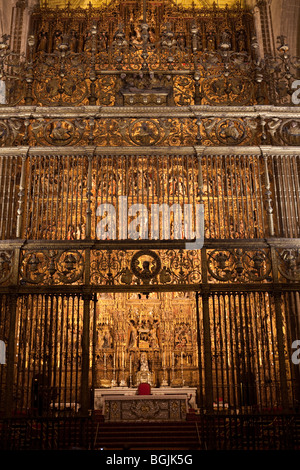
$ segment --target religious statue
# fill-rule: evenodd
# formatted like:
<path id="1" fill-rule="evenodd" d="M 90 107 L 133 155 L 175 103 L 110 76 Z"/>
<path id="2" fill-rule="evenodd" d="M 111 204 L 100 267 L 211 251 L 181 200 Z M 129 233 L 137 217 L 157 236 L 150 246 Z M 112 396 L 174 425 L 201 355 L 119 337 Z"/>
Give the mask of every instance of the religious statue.
<path id="1" fill-rule="evenodd" d="M 76 31 L 72 30 L 71 33 L 69 43 L 70 51 L 73 52 L 77 52 L 77 43 L 78 43 Z"/>
<path id="2" fill-rule="evenodd" d="M 141 383 L 147 383 L 152 386 L 153 386 L 154 382 L 154 373 L 150 371 L 149 366 L 147 354 L 146 352 L 141 352 L 140 359 L 140 368 L 138 372 L 137 373 L 137 381 L 136 385 L 138 386 Z"/>
<path id="3" fill-rule="evenodd" d="M 137 329 L 134 321 L 132 320 L 131 319 L 129 326 L 129 333 L 128 344 L 128 348 L 136 348 L 137 346 L 137 340 L 138 338 L 137 333 Z"/>
<path id="4" fill-rule="evenodd" d="M 47 32 L 46 32 L 42 30 L 39 35 L 39 39 L 37 51 L 40 52 L 46 52 L 47 47 L 48 37 Z"/>

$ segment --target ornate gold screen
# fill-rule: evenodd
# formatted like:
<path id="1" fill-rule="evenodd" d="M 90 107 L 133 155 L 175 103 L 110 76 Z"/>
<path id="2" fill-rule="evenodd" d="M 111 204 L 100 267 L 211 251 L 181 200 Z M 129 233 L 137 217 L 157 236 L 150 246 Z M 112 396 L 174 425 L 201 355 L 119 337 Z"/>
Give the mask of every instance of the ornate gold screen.
<path id="1" fill-rule="evenodd" d="M 80 7 L 79 2 L 56 9 L 53 2 L 33 10 L 27 57 L 14 76 L 15 62 L 6 62 L 6 51 L 0 66 L 12 74 L 6 76 L 7 103 L 18 108 L 4 106 L 0 127 L 0 335 L 8 344 L 8 368 L 0 367 L 1 409 L 35 415 L 87 415 L 92 408 L 95 388 L 137 386 L 143 371 L 153 386 L 195 387 L 200 412 L 263 412 L 299 404 L 299 371 L 290 360 L 291 345 L 299 334 L 299 185 L 299 117 L 290 104 L 290 85 L 299 64 L 296 60 L 290 68 L 282 42 L 280 62 L 268 58 L 264 70 L 257 56 L 258 44 L 253 37 L 253 17 L 237 3 L 230 9 L 205 2 L 128 1 Z M 152 204 L 204 206 L 204 246 L 200 249 L 186 250 L 186 236 L 175 237 L 176 221 L 174 215 L 170 218 L 170 232 L 166 237 L 161 220 L 155 237 L 156 221 L 149 216 L 147 237 L 140 226 L 137 238 L 122 237 L 124 225 L 118 224 L 115 237 L 102 240 L 97 229 L 101 216 L 96 212 L 101 204 L 111 204 L 119 218 L 121 197 L 127 197 L 127 207 L 140 203 L 150 212 Z M 266 103 L 286 105 L 275 110 Z"/>

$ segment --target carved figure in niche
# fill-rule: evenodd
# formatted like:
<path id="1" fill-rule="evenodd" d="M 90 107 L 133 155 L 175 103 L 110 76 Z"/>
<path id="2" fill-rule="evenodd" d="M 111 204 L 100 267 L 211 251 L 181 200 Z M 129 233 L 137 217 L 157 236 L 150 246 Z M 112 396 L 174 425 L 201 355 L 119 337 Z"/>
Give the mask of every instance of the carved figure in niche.
<path id="1" fill-rule="evenodd" d="M 47 32 L 46 32 L 42 30 L 39 34 L 39 39 L 37 51 L 40 52 L 46 52 L 47 44 L 48 40 L 48 36 Z"/>
<path id="2" fill-rule="evenodd" d="M 207 50 L 210 51 L 215 51 L 216 47 L 216 40 L 214 32 L 213 33 L 212 31 L 208 33 L 207 38 Z"/>
<path id="3" fill-rule="evenodd" d="M 60 30 L 56 30 L 54 33 L 53 40 L 53 48 L 52 46 L 53 51 L 57 51 L 59 46 L 62 42 L 62 32 Z"/>
<path id="4" fill-rule="evenodd" d="M 157 325 L 154 325 L 150 332 L 150 344 L 151 348 L 159 348 L 159 329 Z"/>
<path id="5" fill-rule="evenodd" d="M 137 345 L 138 340 L 137 329 L 135 322 L 132 319 L 129 323 L 128 343 L 128 348 L 137 348 L 138 344 Z"/>
<path id="6" fill-rule="evenodd" d="M 79 33 L 78 44 L 78 52 L 82 52 L 84 48 L 84 35 L 81 33 Z"/>
<path id="7" fill-rule="evenodd" d="M 140 371 L 145 372 L 145 371 L 149 371 L 149 366 L 148 362 L 147 353 L 143 352 L 142 351 L 140 358 Z"/>
<path id="8" fill-rule="evenodd" d="M 75 234 L 74 227 L 71 225 L 68 226 L 67 236 L 67 240 L 74 240 L 75 238 Z"/>
<path id="9" fill-rule="evenodd" d="M 237 42 L 237 48 L 238 52 L 245 52 L 246 50 L 246 39 L 245 32 L 244 30 L 240 30 L 238 33 Z"/>
<path id="10" fill-rule="evenodd" d="M 142 36 L 139 27 L 134 25 L 135 24 L 131 24 L 129 35 L 129 44 L 134 47 L 136 46 L 140 46 L 142 43 Z"/>
<path id="11" fill-rule="evenodd" d="M 72 29 L 69 42 L 70 51 L 73 52 L 77 52 L 77 43 L 78 43 L 76 31 Z"/>
<path id="12" fill-rule="evenodd" d="M 125 38 L 125 34 L 123 30 L 123 25 L 119 25 L 119 26 L 115 34 L 113 39 L 112 46 L 115 48 L 122 48 L 126 47 L 128 43 L 127 42 Z"/>
<path id="13" fill-rule="evenodd" d="M 90 52 L 92 47 L 92 36 L 90 32 L 91 31 L 88 31 L 85 36 L 84 43 L 84 51 L 86 52 Z"/>
<path id="14" fill-rule="evenodd" d="M 139 370 L 137 373 L 137 381 L 136 385 L 138 385 L 141 383 L 149 383 L 152 387 L 154 380 L 154 375 L 151 371 L 151 367 L 149 367 L 149 363 L 147 354 L 146 352 L 142 352 L 140 356 L 140 359 Z"/>
<path id="15" fill-rule="evenodd" d="M 106 329 L 103 335 L 102 342 L 102 346 L 100 346 L 104 349 L 109 349 L 113 347 L 113 343 L 111 334 L 110 333 L 109 329 Z"/>
<path id="16" fill-rule="evenodd" d="M 191 344 L 192 336 L 190 325 L 187 324 L 183 322 L 176 326 L 174 332 L 174 336 L 175 348 L 184 348 L 190 344 Z"/>
<path id="17" fill-rule="evenodd" d="M 155 30 L 154 28 L 150 28 L 149 31 L 149 40 L 151 44 L 154 44 L 156 39 L 155 36 Z"/>
<path id="18" fill-rule="evenodd" d="M 185 34 L 183 33 L 179 33 L 177 37 L 177 43 L 178 47 L 181 51 L 185 51 L 186 49 L 186 41 Z"/>
<path id="19" fill-rule="evenodd" d="M 107 32 L 102 31 L 102 32 L 99 33 L 98 42 L 98 48 L 99 52 L 106 51 L 108 47 L 108 37 Z"/>
<path id="20" fill-rule="evenodd" d="M 177 44 L 177 42 L 171 29 L 171 24 L 169 23 L 168 22 L 165 26 L 165 30 L 163 31 L 162 38 L 162 43 L 161 41 L 162 48 L 166 48 L 171 49 L 176 48 Z"/>

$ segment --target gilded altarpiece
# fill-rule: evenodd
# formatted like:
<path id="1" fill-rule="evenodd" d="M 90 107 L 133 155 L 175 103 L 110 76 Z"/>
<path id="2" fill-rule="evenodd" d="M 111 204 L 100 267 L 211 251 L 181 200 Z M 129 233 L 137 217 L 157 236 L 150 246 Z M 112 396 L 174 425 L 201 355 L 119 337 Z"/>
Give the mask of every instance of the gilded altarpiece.
<path id="1" fill-rule="evenodd" d="M 97 294 L 96 319 L 95 365 L 96 376 L 95 387 L 101 387 L 122 386 L 131 387 L 146 381 L 153 387 L 164 385 L 178 386 L 185 385 L 193 386 L 197 384 L 198 356 L 197 345 L 195 299 L 193 293 L 176 293 L 128 294 Z M 145 369 L 149 373 L 143 376 L 143 364 Z"/>

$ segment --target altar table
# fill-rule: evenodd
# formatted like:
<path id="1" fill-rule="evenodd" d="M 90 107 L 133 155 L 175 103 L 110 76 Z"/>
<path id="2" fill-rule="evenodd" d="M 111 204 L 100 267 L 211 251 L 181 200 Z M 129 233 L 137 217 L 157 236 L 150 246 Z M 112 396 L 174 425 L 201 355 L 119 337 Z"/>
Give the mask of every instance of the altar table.
<path id="1" fill-rule="evenodd" d="M 151 396 L 154 397 L 162 396 L 163 397 L 172 397 L 175 395 L 180 397 L 186 399 L 188 403 L 188 407 L 192 408 L 197 409 L 196 400 L 196 387 L 173 387 L 168 386 L 164 387 L 155 387 L 151 388 Z M 105 397 L 123 397 L 121 396 L 132 397 L 137 396 L 137 387 L 112 387 L 110 388 L 100 388 L 94 390 L 94 409 L 103 411 L 104 402 Z"/>
<path id="2" fill-rule="evenodd" d="M 132 422 L 151 421 L 186 421 L 187 405 L 187 400 L 182 395 L 164 396 L 142 395 L 136 395 L 134 396 L 122 396 L 112 397 L 110 396 L 104 397 L 104 417 L 105 421 L 113 422 L 126 421 Z"/>

